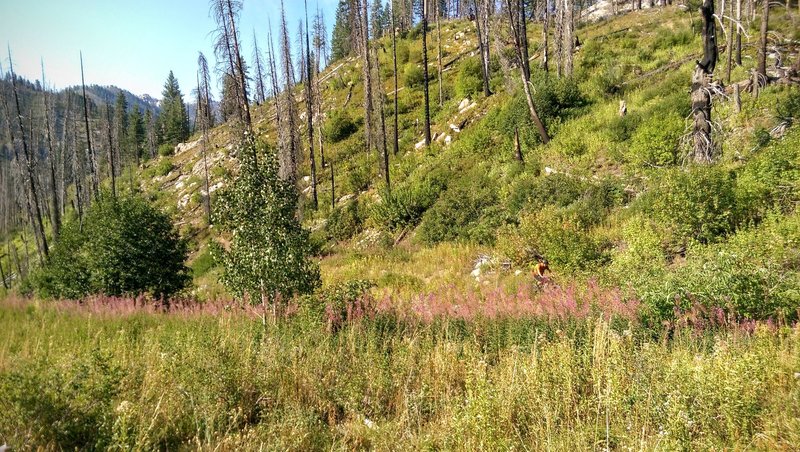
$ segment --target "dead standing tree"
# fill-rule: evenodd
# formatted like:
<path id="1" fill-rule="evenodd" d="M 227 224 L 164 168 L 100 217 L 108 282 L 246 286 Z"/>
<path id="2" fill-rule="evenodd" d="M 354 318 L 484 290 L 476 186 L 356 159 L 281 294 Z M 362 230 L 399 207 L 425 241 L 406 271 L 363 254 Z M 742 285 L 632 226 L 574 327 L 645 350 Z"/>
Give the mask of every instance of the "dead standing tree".
<path id="1" fill-rule="evenodd" d="M 313 103 L 312 94 L 312 79 L 313 75 L 311 59 L 310 39 L 308 29 L 308 16 L 307 1 L 304 1 L 306 18 L 305 35 L 306 56 L 305 60 L 306 78 L 304 86 L 305 90 L 308 141 L 309 147 L 309 153 L 310 171 L 312 195 L 312 203 L 315 210 L 318 208 L 317 180 L 314 147 Z"/>
<path id="2" fill-rule="evenodd" d="M 421 25 L 422 31 L 422 53 L 424 104 L 424 138 L 425 146 L 429 146 L 431 142 L 430 110 L 429 97 L 429 77 L 428 68 L 427 45 L 428 10 L 427 1 L 423 0 L 422 5 L 422 21 Z"/>
<path id="3" fill-rule="evenodd" d="M 211 194 L 207 158 L 208 129 L 211 124 L 211 106 L 210 83 L 210 75 L 207 60 L 201 51 L 198 56 L 198 77 L 197 100 L 198 116 L 202 133 L 202 156 L 204 169 L 205 185 L 205 197 L 204 201 L 208 224 L 212 225 L 211 203 L 210 198 Z"/>
<path id="4" fill-rule="evenodd" d="M 88 101 L 85 84 L 83 62 L 81 52 L 80 56 L 81 68 L 81 76 L 83 97 L 84 115 L 85 130 L 90 163 L 91 178 L 94 197 L 95 199 L 99 199 L 99 180 L 96 156 L 91 142 L 91 134 L 89 124 Z"/>
<path id="5" fill-rule="evenodd" d="M 489 86 L 490 74 L 490 60 L 488 34 L 488 6 L 484 4 L 484 0 L 473 0 L 473 5 L 475 9 L 475 19 L 476 31 L 479 44 L 479 51 L 481 59 L 481 66 L 483 86 L 484 96 L 489 97 L 492 93 Z"/>
<path id="6" fill-rule="evenodd" d="M 57 241 L 61 227 L 61 217 L 56 166 L 56 149 L 53 143 L 51 116 L 55 117 L 55 106 L 53 106 L 52 113 L 49 101 L 49 91 L 46 86 L 45 77 L 44 64 L 42 60 L 42 85 L 44 92 L 43 98 L 46 135 L 48 150 L 48 155 L 50 166 L 50 182 L 52 209 L 51 220 L 53 239 Z"/>
<path id="7" fill-rule="evenodd" d="M 550 138 L 535 108 L 532 96 L 523 65 L 519 65 L 520 75 L 530 114 L 532 121 L 536 127 L 541 139 L 542 143 L 545 144 L 549 142 Z M 515 20 L 511 5 L 511 0 L 505 0 L 510 21 L 509 21 L 515 43 L 520 43 L 520 38 L 519 33 L 518 24 Z M 521 45 L 516 45 L 517 56 L 521 61 L 523 57 Z"/>
<path id="8" fill-rule="evenodd" d="M 8 123 L 8 130 L 15 156 L 21 171 L 24 169 L 24 177 L 28 192 L 26 198 L 28 210 L 29 220 L 37 238 L 37 244 L 40 254 L 46 258 L 49 257 L 47 239 L 45 234 L 41 211 L 41 207 L 36 186 L 36 180 L 32 157 L 27 141 L 16 83 L 16 76 L 14 72 L 10 48 L 9 47 L 8 52 L 13 93 L 16 109 L 16 114 L 25 161 L 23 163 L 16 146 L 13 145 L 14 139 L 13 130 L 11 124 L 11 114 L 4 96 L 0 96 L 3 100 L 5 113 Z"/>
<path id="9" fill-rule="evenodd" d="M 712 103 L 711 92 L 712 88 L 711 83 L 718 56 L 718 51 L 716 39 L 716 26 L 714 18 L 714 0 L 704 0 L 703 4 L 700 9 L 702 20 L 703 59 L 696 62 L 696 67 L 692 77 L 692 113 L 694 122 L 692 135 L 693 151 L 693 157 L 696 162 L 707 163 L 712 160 L 714 147 L 712 139 L 711 109 Z"/>

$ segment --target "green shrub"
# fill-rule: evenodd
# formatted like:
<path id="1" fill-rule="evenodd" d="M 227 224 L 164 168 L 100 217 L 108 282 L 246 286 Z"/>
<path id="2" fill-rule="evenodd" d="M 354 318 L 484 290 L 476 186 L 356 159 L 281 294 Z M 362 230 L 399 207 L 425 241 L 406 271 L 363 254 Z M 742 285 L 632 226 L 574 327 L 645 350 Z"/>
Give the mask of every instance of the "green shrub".
<path id="1" fill-rule="evenodd" d="M 490 244 L 494 242 L 494 232 L 487 234 L 486 228 L 497 228 L 503 221 L 503 210 L 494 208 L 497 202 L 497 195 L 495 185 L 483 175 L 474 177 L 466 177 L 447 189 L 433 206 L 424 214 L 420 228 L 419 236 L 423 242 L 430 244 L 446 241 L 457 240 L 471 240 L 479 243 Z"/>
<path id="2" fill-rule="evenodd" d="M 644 166 L 663 166 L 676 164 L 678 159 L 679 140 L 685 128 L 684 119 L 675 113 L 657 119 L 653 118 L 640 126 L 633 134 L 627 153 L 630 160 L 634 163 Z"/>
<path id="3" fill-rule="evenodd" d="M 174 168 L 173 163 L 171 159 L 167 157 L 161 157 L 153 167 L 154 174 L 159 177 L 163 177 L 169 174 Z"/>
<path id="4" fill-rule="evenodd" d="M 325 227 L 326 238 L 330 241 L 341 241 L 349 239 L 362 230 L 363 225 L 363 221 L 360 215 L 358 200 L 354 200 L 341 207 L 337 207 L 333 209 L 328 218 Z"/>
<path id="5" fill-rule="evenodd" d="M 410 55 L 408 42 L 403 40 L 399 40 L 396 45 L 397 61 L 398 65 L 400 66 L 404 65 L 410 61 L 409 59 Z"/>
<path id="6" fill-rule="evenodd" d="M 548 206 L 537 212 L 523 216 L 518 227 L 503 229 L 498 239 L 501 252 L 516 263 L 525 265 L 531 263 L 534 256 L 540 253 L 550 261 L 552 267 L 561 271 L 578 271 L 595 268 L 608 260 L 607 252 L 608 244 L 595 238 L 581 228 L 567 212 L 552 206 Z"/>
<path id="7" fill-rule="evenodd" d="M 700 309 L 702 314 L 719 308 L 725 313 L 725 317 L 759 319 L 774 318 L 792 322 L 797 319 L 800 302 L 800 293 L 796 290 L 800 285 L 800 279 L 795 269 L 799 258 L 797 243 L 800 243 L 800 216 L 794 214 L 788 217 L 773 216 L 757 228 L 737 232 L 728 242 L 709 245 L 694 245 L 687 250 L 685 262 L 671 272 L 654 274 L 649 278 L 642 278 L 636 274 L 634 287 L 647 308 L 644 312 L 656 326 L 662 321 L 674 319 L 676 306 L 680 310 Z"/>
<path id="8" fill-rule="evenodd" d="M 347 171 L 344 187 L 342 187 L 345 192 L 355 194 L 362 192 L 368 189 L 371 181 L 371 172 L 369 166 L 356 164 Z"/>
<path id="9" fill-rule="evenodd" d="M 475 58 L 467 58 L 461 65 L 455 81 L 455 94 L 458 99 L 469 98 L 482 92 L 483 86 L 483 82 L 481 66 L 479 59 Z"/>
<path id="10" fill-rule="evenodd" d="M 698 166 L 688 170 L 679 170 L 663 171 L 658 179 L 653 181 L 652 191 L 641 198 L 642 207 L 655 218 L 673 226 L 675 236 L 680 242 L 692 239 L 704 242 L 710 242 L 732 231 L 737 223 L 738 215 L 734 179 L 730 173 L 720 168 L 711 166 Z"/>
<path id="11" fill-rule="evenodd" d="M 138 195 L 127 195 L 114 198 L 105 192 L 89 209 L 83 221 L 82 229 L 76 220 L 66 223 L 60 238 L 53 248 L 50 259 L 37 276 L 37 291 L 40 296 L 77 299 L 89 294 L 124 295 L 150 294 L 156 297 L 170 297 L 184 288 L 189 281 L 188 270 L 184 265 L 187 254 L 187 243 L 178 237 L 169 218 L 150 205 L 145 199 Z"/>
<path id="12" fill-rule="evenodd" d="M 175 148 L 172 144 L 166 143 L 162 144 L 158 147 L 158 155 L 164 157 L 168 157 L 173 155 L 174 153 Z"/>
<path id="13" fill-rule="evenodd" d="M 325 138 L 332 143 L 337 143 L 347 138 L 357 131 L 357 126 L 346 110 L 340 110 L 338 109 L 333 111 L 325 123 L 324 132 Z"/>
<path id="14" fill-rule="evenodd" d="M 742 168 L 737 172 L 736 189 L 737 199 L 744 221 L 757 223 L 771 211 L 788 212 L 794 208 L 800 198 L 800 132 L 795 130 L 789 132 L 783 140 L 773 142 L 767 148 L 760 151 Z"/>
<path id="15" fill-rule="evenodd" d="M 781 96 L 777 105 L 775 115 L 778 120 L 785 122 L 790 126 L 796 122 L 800 121 L 800 89 L 796 88 L 787 88 L 786 96 Z"/>
<path id="16" fill-rule="evenodd" d="M 192 263 L 191 268 L 192 274 L 194 278 L 199 278 L 207 273 L 215 266 L 215 262 L 212 254 L 209 248 L 207 246 L 203 251 L 199 253 Z"/>
<path id="17" fill-rule="evenodd" d="M 404 67 L 403 73 L 403 77 L 404 85 L 408 88 L 414 88 L 422 85 L 424 80 L 424 76 L 423 69 L 414 63 L 407 63 Z"/>

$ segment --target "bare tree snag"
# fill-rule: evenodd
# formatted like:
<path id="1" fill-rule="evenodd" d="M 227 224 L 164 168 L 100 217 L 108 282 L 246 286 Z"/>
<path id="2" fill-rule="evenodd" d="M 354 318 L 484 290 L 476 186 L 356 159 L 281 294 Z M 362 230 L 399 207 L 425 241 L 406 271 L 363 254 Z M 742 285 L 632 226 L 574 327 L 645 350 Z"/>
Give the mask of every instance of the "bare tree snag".
<path id="1" fill-rule="evenodd" d="M 424 112 L 424 138 L 425 146 L 429 146 L 431 142 L 430 117 L 429 94 L 429 79 L 428 68 L 427 45 L 427 31 L 428 21 L 427 17 L 428 13 L 427 6 L 427 2 L 423 0 L 422 25 L 422 55 L 423 59 L 422 63 L 423 69 Z"/>
<path id="2" fill-rule="evenodd" d="M 10 48 L 9 46 L 8 53 L 13 93 L 16 107 L 17 118 L 25 160 L 24 164 L 19 156 L 16 146 L 12 145 L 16 159 L 21 169 L 26 168 L 26 184 L 29 191 L 27 199 L 28 203 L 29 220 L 36 236 L 38 236 L 37 243 L 39 247 L 39 253 L 48 259 L 49 255 L 47 240 L 45 234 L 40 205 L 37 190 L 35 184 L 35 176 L 32 157 L 28 145 L 22 118 L 20 103 L 16 83 L 16 76 L 14 72 Z M 4 106 L 8 120 L 8 129 L 12 144 L 14 139 L 11 124 L 11 116 L 4 96 L 2 96 L 4 100 Z"/>
<path id="3" fill-rule="evenodd" d="M 393 152 L 395 156 L 398 154 L 399 148 L 399 138 L 398 115 L 399 102 L 398 101 L 398 76 L 397 55 L 396 34 L 395 13 L 394 4 L 390 2 L 391 6 L 392 45 L 393 54 L 394 90 L 394 110 L 393 117 L 394 123 Z"/>
<path id="4" fill-rule="evenodd" d="M 484 96 L 489 97 L 492 93 L 489 84 L 490 75 L 489 66 L 489 48 L 485 38 L 488 39 L 487 34 L 488 31 L 483 28 L 485 14 L 488 15 L 485 11 L 483 0 L 473 0 L 475 9 L 475 22 L 481 60 L 481 64 Z"/>
<path id="5" fill-rule="evenodd" d="M 83 64 L 82 55 L 82 51 L 80 55 L 81 69 L 81 76 L 83 96 L 85 130 L 90 163 L 92 187 L 95 199 L 99 199 L 99 180 L 96 157 L 91 142 L 91 137 L 89 125 L 88 104 L 88 99 L 86 93 Z"/>
<path id="6" fill-rule="evenodd" d="M 702 20 L 702 34 L 704 55 L 702 61 L 698 62 L 692 77 L 692 112 L 694 120 L 693 135 L 693 144 L 694 158 L 695 162 L 707 163 L 711 161 L 713 156 L 713 150 L 711 114 L 711 95 L 710 90 L 711 80 L 718 56 L 716 37 L 716 27 L 714 19 L 714 0 L 705 0 L 700 9 Z"/>
<path id="7" fill-rule="evenodd" d="M 305 61 L 306 77 L 305 88 L 307 124 L 310 170 L 312 194 L 312 204 L 315 211 L 318 207 L 316 166 L 315 162 L 314 143 L 313 112 L 312 85 L 312 69 L 310 51 L 310 42 L 308 30 L 308 23 L 307 0 L 304 1 L 306 19 L 305 34 L 306 56 Z"/>
<path id="8" fill-rule="evenodd" d="M 766 63 L 767 41 L 769 14 L 769 0 L 762 0 L 763 8 L 760 30 L 760 39 L 758 52 L 757 69 L 758 74 L 760 75 L 762 79 L 766 80 Z"/>
<path id="9" fill-rule="evenodd" d="M 51 221 L 53 239 L 57 240 L 60 233 L 61 225 L 61 213 L 59 207 L 60 204 L 59 197 L 56 167 L 56 150 L 53 144 L 51 129 L 51 121 L 50 123 L 51 112 L 49 104 L 49 92 L 46 86 L 45 77 L 44 64 L 42 60 L 42 86 L 44 91 L 43 98 L 46 134 L 50 166 L 50 179 L 52 208 Z"/>
<path id="10" fill-rule="evenodd" d="M 439 3 L 437 0 L 434 4 L 434 12 L 436 21 L 437 33 L 437 52 L 438 74 L 438 104 L 440 108 L 443 106 L 443 77 L 442 54 L 441 33 Z"/>
<path id="11" fill-rule="evenodd" d="M 741 104 L 740 87 L 738 83 L 733 85 L 733 98 L 735 110 L 737 113 L 741 112 Z"/>
<path id="12" fill-rule="evenodd" d="M 536 111 L 533 101 L 528 81 L 525 80 L 525 73 L 521 64 L 519 67 L 521 80 L 528 105 L 531 118 L 537 129 L 543 144 L 546 144 L 551 140 L 545 128 Z M 511 8 L 510 0 L 505 0 L 509 16 L 511 29 L 514 37 L 515 42 L 519 42 L 519 32 L 517 24 L 515 22 Z M 518 57 L 521 57 L 521 49 L 517 46 Z"/>

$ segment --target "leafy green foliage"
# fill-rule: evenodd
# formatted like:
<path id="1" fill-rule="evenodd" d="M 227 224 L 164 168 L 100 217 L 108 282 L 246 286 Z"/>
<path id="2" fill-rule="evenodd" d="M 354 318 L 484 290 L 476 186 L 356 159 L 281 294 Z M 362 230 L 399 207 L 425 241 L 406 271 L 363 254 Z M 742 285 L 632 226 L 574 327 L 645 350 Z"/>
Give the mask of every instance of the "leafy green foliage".
<path id="1" fill-rule="evenodd" d="M 337 143 L 347 138 L 357 130 L 357 126 L 346 110 L 335 110 L 330 117 L 325 123 L 324 135 L 326 139 L 333 143 Z"/>
<path id="2" fill-rule="evenodd" d="M 362 230 L 363 222 L 360 213 L 359 204 L 357 199 L 347 203 L 343 206 L 334 208 L 328 218 L 325 228 L 325 232 L 328 240 L 339 241 L 347 240 Z"/>
<path id="3" fill-rule="evenodd" d="M 633 163 L 644 166 L 663 166 L 677 163 L 679 139 L 685 128 L 683 117 L 676 114 L 669 114 L 661 118 L 654 118 L 636 129 L 632 136 L 628 156 Z"/>
<path id="4" fill-rule="evenodd" d="M 50 261 L 44 266 L 36 277 L 36 288 L 40 296 L 77 299 L 89 294 L 124 295 L 150 294 L 156 297 L 168 298 L 185 288 L 189 281 L 188 270 L 184 265 L 187 254 L 187 245 L 176 233 L 169 218 L 150 205 L 145 199 L 138 195 L 125 195 L 115 199 L 107 193 L 90 207 L 83 222 L 83 228 L 75 218 L 66 224 L 59 240 L 52 250 Z"/>
<path id="5" fill-rule="evenodd" d="M 709 242 L 732 231 L 737 224 L 739 211 L 736 203 L 735 180 L 729 172 L 718 167 L 698 166 L 687 170 L 664 171 L 659 179 L 653 182 L 653 191 L 642 199 L 642 208 L 655 218 L 673 226 L 675 235 L 678 240 L 697 240 L 703 242 Z"/>
<path id="6" fill-rule="evenodd" d="M 481 243 L 490 244 L 494 242 L 496 228 L 504 221 L 504 213 L 497 206 L 497 190 L 494 184 L 486 178 L 473 178 L 466 177 L 448 188 L 434 205 L 424 214 L 419 233 L 421 241 L 430 244 L 446 241 L 459 240 L 471 240 Z"/>
<path id="7" fill-rule="evenodd" d="M 217 256 L 224 269 L 223 283 L 236 296 L 249 298 L 253 304 L 287 302 L 293 295 L 312 292 L 319 283 L 319 267 L 310 259 L 311 247 L 308 233 L 300 224 L 296 216 L 297 194 L 294 186 L 278 177 L 277 159 L 272 150 L 261 144 L 257 144 L 250 138 L 245 138 L 237 151 L 241 161 L 240 171 L 231 184 L 220 190 L 215 206 L 216 224 L 224 231 L 231 234 L 230 245 L 225 249 L 217 248 Z"/>
<path id="8" fill-rule="evenodd" d="M 424 75 L 423 71 L 421 67 L 414 63 L 408 63 L 404 66 L 403 73 L 403 81 L 406 87 L 411 88 L 420 87 L 424 80 Z"/>
<path id="9" fill-rule="evenodd" d="M 477 58 L 469 58 L 462 63 L 455 82 L 455 93 L 458 99 L 471 97 L 481 92 L 483 86 L 480 62 Z"/>

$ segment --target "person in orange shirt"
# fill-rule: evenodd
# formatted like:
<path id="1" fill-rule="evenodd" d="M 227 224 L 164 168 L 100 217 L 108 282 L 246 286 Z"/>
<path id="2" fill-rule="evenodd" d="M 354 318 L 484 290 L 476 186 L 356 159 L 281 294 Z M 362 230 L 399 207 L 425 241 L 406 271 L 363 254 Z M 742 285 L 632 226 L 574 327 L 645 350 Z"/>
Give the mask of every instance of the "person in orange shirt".
<path id="1" fill-rule="evenodd" d="M 549 267 L 549 262 L 544 258 L 538 255 L 538 263 L 535 265 L 533 270 L 534 278 L 537 282 L 537 283 L 542 284 L 548 282 L 549 280 L 545 275 L 546 272 L 551 271 Z"/>

